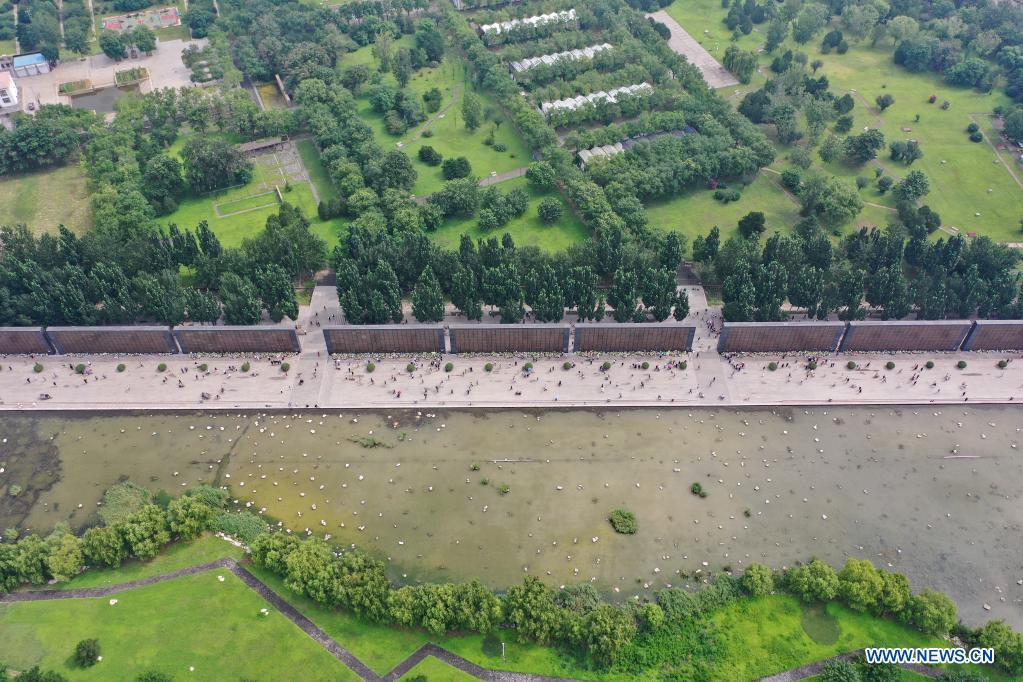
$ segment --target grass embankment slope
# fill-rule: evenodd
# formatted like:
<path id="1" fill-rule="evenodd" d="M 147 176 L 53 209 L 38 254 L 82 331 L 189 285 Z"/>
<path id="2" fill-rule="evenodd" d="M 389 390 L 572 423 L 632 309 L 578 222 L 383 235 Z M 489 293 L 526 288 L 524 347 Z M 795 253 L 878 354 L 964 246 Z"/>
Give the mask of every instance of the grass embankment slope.
<path id="1" fill-rule="evenodd" d="M 897 181 L 911 169 L 924 171 L 930 180 L 931 192 L 923 201 L 941 214 L 944 226 L 988 236 L 998 241 L 1019 241 L 1019 207 L 1023 200 L 1023 189 L 1014 178 L 1022 175 L 1013 165 L 1011 154 L 1000 153 L 987 142 L 999 144 L 989 116 L 995 106 L 1008 102 L 1001 91 L 986 93 L 947 85 L 939 75 L 911 73 L 893 63 L 891 40 L 883 40 L 871 49 L 868 41 L 853 43 L 846 55 L 820 53 L 821 34 L 805 45 L 797 45 L 790 39 L 773 54 L 760 54 L 760 68 L 750 84 L 734 86 L 718 91 L 736 106 L 744 94 L 762 86 L 771 73 L 768 68 L 774 57 L 791 48 L 806 52 L 809 62 L 819 59 L 824 63 L 816 75 L 826 75 L 836 96 L 851 93 L 856 102 L 852 135 L 869 126 L 885 133 L 886 143 L 877 160 L 856 168 L 841 162 L 824 164 L 813 150 L 813 169 L 838 176 L 851 184 L 861 175 L 872 181 L 859 195 L 868 204 L 858 218 L 838 228 L 846 232 L 861 225 L 886 225 L 893 203 L 890 195 L 880 196 L 873 181 L 877 167 Z M 679 229 L 691 235 L 703 233 L 717 223 L 724 233 L 735 230 L 734 212 L 742 215 L 751 210 L 765 211 L 769 230 L 791 227 L 791 212 L 799 207 L 785 194 L 776 175 L 760 174 L 738 202 L 711 211 L 710 191 L 693 192 L 653 207 L 651 224 L 664 229 Z M 678 0 L 665 10 L 720 61 L 731 42 L 731 33 L 722 21 L 726 12 L 716 0 Z M 909 168 L 889 158 L 887 143 L 911 139 L 918 140 L 925 155 Z M 765 25 L 735 43 L 742 49 L 755 51 L 763 47 Z M 779 144 L 779 156 L 772 168 L 778 172 L 794 166 L 787 159 L 794 146 Z M 970 142 L 965 129 L 974 120 L 980 125 L 988 140 L 981 143 Z M 895 104 L 882 113 L 875 106 L 875 97 L 887 93 L 895 96 Z M 944 99 L 952 104 L 947 111 L 939 107 Z M 938 97 L 935 105 L 927 102 L 931 95 Z M 773 138 L 773 125 L 763 128 Z"/>

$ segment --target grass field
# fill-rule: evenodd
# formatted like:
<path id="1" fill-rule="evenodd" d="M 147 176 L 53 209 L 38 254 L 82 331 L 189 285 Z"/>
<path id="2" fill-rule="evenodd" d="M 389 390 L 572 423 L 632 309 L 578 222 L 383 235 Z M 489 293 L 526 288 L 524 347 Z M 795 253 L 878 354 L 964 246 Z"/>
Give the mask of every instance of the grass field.
<path id="1" fill-rule="evenodd" d="M 413 679 L 420 675 L 424 675 L 429 682 L 466 682 L 478 679 L 462 672 L 433 657 L 427 657 L 404 676 L 399 679 L 403 681 Z"/>
<path id="2" fill-rule="evenodd" d="M 150 668 L 172 675 L 177 679 L 216 680 L 245 678 L 260 679 L 289 679 L 297 669 L 305 680 L 358 680 L 356 676 L 272 607 L 268 616 L 259 615 L 266 602 L 228 571 L 210 571 L 120 593 L 114 606 L 105 598 L 0 604 L 0 658 L 13 668 L 23 670 L 37 663 L 78 680 L 129 680 Z M 98 638 L 104 660 L 89 669 L 73 668 L 69 659 L 77 642 L 86 638 Z"/>
<path id="3" fill-rule="evenodd" d="M 345 221 L 339 220 L 319 221 L 316 202 L 309 182 L 296 180 L 297 175 L 291 171 L 282 172 L 271 157 L 257 157 L 252 180 L 244 186 L 232 188 L 210 196 L 198 197 L 193 196 L 183 199 L 175 212 L 159 219 L 160 224 L 176 223 L 181 228 L 193 229 L 200 221 L 206 220 L 223 244 L 229 247 L 239 246 L 243 239 L 256 234 L 263 229 L 267 217 L 277 212 L 279 205 L 275 197 L 269 194 L 275 185 L 280 187 L 285 201 L 299 208 L 310 221 L 312 231 L 326 241 L 328 253 L 337 242 Z M 330 183 L 310 141 L 302 141 L 298 143 L 299 158 L 317 161 L 316 167 L 309 170 L 310 177 L 321 193 Z M 181 135 L 168 152 L 178 156 L 189 136 Z M 290 178 L 291 191 L 285 189 L 285 176 Z"/>
<path id="4" fill-rule="evenodd" d="M 107 598 L 8 604 L 0 605 L 0 660 L 19 670 L 38 663 L 81 680 L 132 679 L 142 670 L 156 669 L 180 679 L 286 679 L 289 670 L 302 669 L 306 680 L 352 680 L 354 675 L 271 608 L 269 618 L 257 615 L 267 603 L 228 572 L 215 570 L 117 594 L 113 607 Z M 790 596 L 777 595 L 734 603 L 710 616 L 721 645 L 720 655 L 709 661 L 708 679 L 749 681 L 865 646 L 927 646 L 943 644 L 893 621 L 873 617 L 835 604 L 808 608 Z M 483 667 L 603 682 L 624 682 L 659 679 L 654 669 L 641 674 L 593 671 L 550 648 L 519 643 L 510 632 L 497 632 L 496 639 L 506 645 L 503 658 L 496 642 L 486 646 L 482 635 L 433 637 L 422 631 L 373 624 L 342 612 L 324 608 L 286 588 L 279 577 L 252 565 L 247 569 L 382 676 L 425 643 L 432 642 Z M 241 558 L 243 551 L 209 534 L 193 542 L 173 544 L 148 563 L 131 562 L 116 570 L 90 571 L 62 587 L 88 587 L 118 584 L 228 557 Z M 76 642 L 87 637 L 99 638 L 104 661 L 87 671 L 70 668 L 69 657 Z M 436 659 L 427 658 L 407 675 L 425 674 L 431 682 L 458 682 L 468 678 Z M 983 673 L 996 682 L 1008 681 L 1009 677 L 986 668 Z M 903 676 L 903 682 L 916 682 L 917 676 Z"/>
<path id="5" fill-rule="evenodd" d="M 868 43 L 854 44 L 846 55 L 819 53 L 820 36 L 804 46 L 795 46 L 791 40 L 776 53 L 795 47 L 807 53 L 810 62 L 818 58 L 825 64 L 817 73 L 826 75 L 836 96 L 851 92 L 856 100 L 854 133 L 868 126 L 881 129 L 886 138 L 886 147 L 876 161 L 856 169 L 843 163 L 822 164 L 814 151 L 814 166 L 852 182 L 858 174 L 874 179 L 874 167 L 881 167 L 897 181 L 911 169 L 889 160 L 887 144 L 896 140 L 917 139 L 925 155 L 910 168 L 925 172 L 931 181 L 931 192 L 923 201 L 941 214 L 945 226 L 989 236 L 1000 241 L 1020 241 L 1019 221 L 1023 190 L 1005 167 L 1014 163 L 1008 153 L 1000 158 L 987 143 L 970 143 L 964 129 L 975 118 L 991 141 L 997 144 L 988 116 L 994 107 L 1007 101 L 1001 92 L 984 93 L 948 86 L 937 74 L 913 74 L 893 64 L 891 41 L 884 41 L 871 49 Z M 725 14 L 717 0 L 678 0 L 665 10 L 720 61 L 732 36 L 722 21 Z M 770 73 L 767 68 L 774 55 L 761 54 L 761 69 L 750 84 L 723 89 L 720 93 L 737 104 L 743 94 L 759 87 Z M 736 42 L 742 49 L 756 50 L 763 46 L 763 26 Z M 885 210 L 868 207 L 857 223 L 884 224 Z M 872 184 L 860 192 L 864 201 L 891 206 L 891 197 L 879 197 Z M 873 103 L 876 95 L 891 93 L 897 102 L 882 114 Z M 792 148 L 782 146 L 773 168 L 780 171 L 791 166 L 787 158 Z M 931 95 L 952 102 L 949 111 L 926 102 Z M 765 213 L 775 210 L 777 203 L 764 197 Z M 688 213 L 691 207 L 684 201 L 676 201 L 679 213 Z M 699 214 L 698 204 L 691 209 Z"/>
<path id="6" fill-rule="evenodd" d="M 387 150 L 400 146 L 412 160 L 418 174 L 413 193 L 418 196 L 426 196 L 439 190 L 444 182 L 440 168 L 428 166 L 418 161 L 418 150 L 425 145 L 433 146 L 443 157 L 464 156 L 470 161 L 474 174 L 484 178 L 493 172 L 499 174 L 528 165 L 531 161 L 530 152 L 510 122 L 506 121 L 496 102 L 485 93 L 477 92 L 483 106 L 485 119 L 480 127 L 473 131 L 465 129 L 460 111 L 462 98 L 470 88 L 466 74 L 466 65 L 455 52 L 449 50 L 439 67 L 422 69 L 413 75 L 407 86 L 408 90 L 420 96 L 436 86 L 443 95 L 439 112 L 428 115 L 428 120 L 398 136 L 391 135 L 386 131 L 382 116 L 373 111 L 367 96 L 359 98 L 359 114 L 373 129 L 377 142 Z M 375 61 L 369 46 L 343 56 L 342 66 L 364 64 L 375 68 Z M 493 130 L 495 144 L 506 146 L 506 151 L 500 152 L 482 143 Z M 397 84 L 389 73 L 383 80 L 391 85 Z M 433 132 L 431 137 L 418 137 L 426 128 Z M 405 36 L 395 44 L 400 45 L 411 37 Z"/>
<path id="7" fill-rule="evenodd" d="M 60 224 L 79 234 L 87 231 L 91 221 L 91 209 L 85 174 L 77 165 L 71 165 L 50 170 L 0 179 L 0 224 L 10 224 L 25 223 L 35 234 L 56 233 Z"/>
<path id="8" fill-rule="evenodd" d="M 438 230 L 429 234 L 430 238 L 444 248 L 457 249 L 462 233 L 468 234 L 474 241 L 481 238 L 496 237 L 500 238 L 506 232 L 510 234 L 518 246 L 535 246 L 548 251 L 561 251 L 576 243 L 580 243 L 588 239 L 589 233 L 561 197 L 555 193 L 544 194 L 538 193 L 531 189 L 524 178 L 518 178 L 495 185 L 502 191 L 506 193 L 516 188 L 525 188 L 530 195 L 529 207 L 523 216 L 512 220 L 504 226 L 490 232 L 484 232 L 479 229 L 477 218 L 447 220 Z M 563 208 L 562 217 L 558 222 L 550 225 L 543 223 L 537 215 L 537 208 L 540 202 L 546 196 L 554 196 L 561 201 Z"/>

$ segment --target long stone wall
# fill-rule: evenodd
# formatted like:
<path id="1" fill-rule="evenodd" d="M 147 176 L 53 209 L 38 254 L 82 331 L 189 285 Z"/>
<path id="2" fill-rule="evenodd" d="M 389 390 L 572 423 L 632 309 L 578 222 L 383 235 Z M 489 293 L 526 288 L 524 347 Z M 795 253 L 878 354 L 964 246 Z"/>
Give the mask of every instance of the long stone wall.
<path id="1" fill-rule="evenodd" d="M 140 326 L 123 326 L 119 327 L 50 327 L 45 330 L 45 336 L 58 354 L 93 354 L 116 353 L 139 354 L 167 354 L 178 353 L 178 348 L 172 335 L 170 327 Z"/>
<path id="2" fill-rule="evenodd" d="M 52 354 L 54 351 L 41 328 L 17 327 L 0 327 L 0 354 Z"/>
<path id="3" fill-rule="evenodd" d="M 964 320 L 956 321 L 858 321 L 850 322 L 840 347 L 841 351 L 958 351 L 973 325 L 972 321 Z"/>
<path id="4" fill-rule="evenodd" d="M 343 326 L 323 327 L 323 333 L 328 354 L 343 353 L 443 353 L 445 349 L 444 329 L 440 326 L 392 325 L 367 325 L 365 326 Z"/>
<path id="5" fill-rule="evenodd" d="M 280 327 L 212 326 L 214 327 L 181 327 L 174 330 L 174 335 L 183 353 L 228 353 L 243 352 L 296 353 L 301 352 L 301 346 L 295 329 Z"/>
<path id="6" fill-rule="evenodd" d="M 696 327 L 677 325 L 651 324 L 583 324 L 576 326 L 574 350 L 579 352 L 594 351 L 624 352 L 635 351 L 691 351 Z"/>
<path id="7" fill-rule="evenodd" d="M 978 320 L 963 344 L 962 350 L 969 351 L 1023 350 L 1023 320 Z"/>
<path id="8" fill-rule="evenodd" d="M 453 325 L 449 326 L 451 353 L 530 352 L 568 352 L 570 328 L 566 325 L 544 325 L 511 324 L 507 325 Z"/>
<path id="9" fill-rule="evenodd" d="M 748 323 L 724 323 L 718 343 L 718 351 L 722 353 L 739 352 L 786 352 L 809 351 L 832 352 L 837 351 L 847 324 L 843 322 L 807 321 L 808 322 Z"/>

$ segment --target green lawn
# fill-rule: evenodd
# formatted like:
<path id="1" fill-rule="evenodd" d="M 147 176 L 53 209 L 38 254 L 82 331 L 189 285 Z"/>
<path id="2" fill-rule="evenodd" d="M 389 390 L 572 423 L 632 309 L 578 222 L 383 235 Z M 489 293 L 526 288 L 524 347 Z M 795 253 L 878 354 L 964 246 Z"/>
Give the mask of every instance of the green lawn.
<path id="1" fill-rule="evenodd" d="M 357 676 L 273 608 L 230 572 L 214 570 L 120 593 L 114 606 L 105 598 L 0 604 L 0 660 L 20 671 L 37 664 L 80 680 L 130 680 L 145 670 L 157 669 L 178 679 L 219 680 L 244 678 L 261 679 L 293 679 L 295 671 L 302 670 L 302 680 L 358 680 Z M 76 642 L 86 638 L 98 638 L 104 660 L 85 670 L 72 667 L 70 658 Z M 260 615 L 261 608 L 269 608 L 269 616 Z"/>
<path id="2" fill-rule="evenodd" d="M 266 109 L 284 109 L 288 106 L 286 101 L 275 83 L 266 83 L 255 86 Z"/>
<path id="3" fill-rule="evenodd" d="M 437 231 L 428 234 L 432 240 L 444 248 L 457 249 L 462 234 L 468 234 L 474 241 L 481 238 L 496 237 L 500 238 L 506 232 L 511 234 L 517 246 L 536 246 L 547 251 L 561 251 L 574 244 L 586 241 L 589 235 L 585 227 L 578 219 L 564 200 L 556 193 L 539 193 L 530 188 L 525 178 L 518 178 L 495 185 L 505 194 L 515 188 L 525 188 L 530 195 L 529 207 L 523 216 L 512 220 L 504 226 L 490 232 L 480 231 L 477 218 L 447 220 Z M 541 200 L 547 196 L 554 196 L 561 201 L 563 208 L 562 217 L 557 223 L 549 225 L 542 222 L 537 215 L 537 208 Z"/>
<path id="4" fill-rule="evenodd" d="M 333 199 L 338 197 L 338 191 L 331 181 L 327 172 L 321 161 L 319 154 L 313 141 L 309 139 L 303 139 L 296 142 L 297 148 L 311 180 L 316 188 L 321 200 Z"/>
<path id="5" fill-rule="evenodd" d="M 820 59 L 825 64 L 817 73 L 828 76 L 832 90 L 838 97 L 850 91 L 856 100 L 854 134 L 867 126 L 879 128 L 886 135 L 886 147 L 875 162 L 858 168 L 839 163 L 823 165 L 814 151 L 814 166 L 852 182 L 858 174 L 873 180 L 875 167 L 880 167 L 897 180 L 910 170 L 888 158 L 887 144 L 896 140 L 918 139 L 925 156 L 911 167 L 928 174 L 932 191 L 923 201 L 941 214 L 944 226 L 990 236 L 998 241 L 1019 241 L 1019 207 L 1023 199 L 1023 189 L 1016 183 L 989 145 L 970 143 L 964 128 L 975 118 L 992 141 L 997 143 L 988 116 L 994 107 L 1007 101 L 1002 92 L 985 93 L 949 86 L 936 74 L 913 74 L 893 64 L 890 40 L 870 49 L 869 42 L 854 44 L 846 55 L 819 53 L 820 35 L 804 46 L 795 46 L 790 39 L 776 54 L 793 47 L 806 52 L 810 61 Z M 678 0 L 665 10 L 720 61 L 732 37 L 722 21 L 725 13 L 717 0 Z M 763 46 L 765 25 L 756 32 L 741 37 L 737 43 L 742 49 L 755 50 Z M 737 104 L 736 90 L 746 93 L 762 85 L 767 76 L 757 73 L 751 83 L 720 91 Z M 857 223 L 885 224 L 887 211 L 867 206 Z M 891 206 L 891 198 L 879 196 L 873 186 L 860 191 L 864 201 Z M 890 92 L 897 102 L 882 114 L 874 107 L 875 96 Z M 792 166 L 786 158 L 792 148 L 782 147 L 773 168 L 780 171 Z M 931 95 L 952 102 L 949 111 L 926 102 Z M 766 71 L 774 55 L 761 54 L 761 70 Z M 775 201 L 764 200 L 765 214 L 774 209 Z M 1012 166 L 1011 155 L 1005 154 L 1001 160 Z"/>
<path id="6" fill-rule="evenodd" d="M 164 548 L 156 558 L 146 562 L 130 560 L 117 569 L 91 569 L 68 582 L 55 585 L 60 589 L 68 589 L 105 586 L 124 583 L 156 575 L 161 575 L 192 566 L 212 562 L 223 558 L 230 557 L 240 560 L 245 554 L 243 550 L 217 537 L 208 534 L 190 542 L 177 542 Z M 51 589 L 50 585 L 39 589 Z"/>
<path id="7" fill-rule="evenodd" d="M 316 202 L 309 182 L 292 180 L 290 192 L 283 186 L 279 175 L 259 162 L 254 166 L 253 178 L 248 184 L 204 197 L 187 197 L 181 201 L 176 211 L 159 219 L 160 224 L 176 223 L 181 228 L 193 229 L 204 219 L 225 246 L 236 247 L 247 237 L 257 234 L 265 225 L 266 218 L 279 210 L 276 198 L 266 193 L 272 192 L 275 185 L 280 186 L 284 201 L 298 207 L 311 223 L 311 231 L 326 241 L 328 253 L 337 242 L 345 221 L 338 219 L 326 221 L 319 221 Z M 320 192 L 331 185 L 310 141 L 300 141 L 298 145 L 299 153 L 304 162 L 316 159 L 316 168 L 309 168 L 310 177 Z M 168 153 L 178 156 L 189 136 L 183 133 L 169 148 Z M 332 189 L 331 197 L 337 195 Z"/>
<path id="8" fill-rule="evenodd" d="M 496 102 L 487 93 L 477 92 L 484 110 L 485 118 L 481 126 L 474 131 L 465 129 L 460 110 L 462 98 L 471 87 L 466 75 L 466 65 L 456 52 L 449 50 L 439 67 L 422 69 L 413 75 L 407 86 L 408 91 L 421 95 L 436 86 L 444 95 L 438 113 L 428 114 L 428 120 L 397 137 L 386 132 L 382 116 L 373 111 L 366 94 L 359 98 L 358 107 L 360 116 L 373 129 L 377 142 L 388 151 L 400 145 L 413 161 L 419 177 L 412 191 L 416 196 L 426 196 L 439 190 L 444 182 L 440 168 L 428 166 L 418 161 L 418 150 L 425 145 L 433 146 L 443 157 L 464 156 L 470 161 L 474 174 L 484 178 L 493 172 L 499 174 L 528 165 L 531 160 L 530 151 L 509 121 L 505 119 Z M 376 68 L 369 46 L 343 56 L 342 66 L 364 64 Z M 496 145 L 505 145 L 506 151 L 500 152 L 483 143 L 492 131 Z M 432 131 L 432 136 L 415 138 L 426 129 Z M 383 80 L 391 85 L 397 84 L 389 73 Z"/>
<path id="9" fill-rule="evenodd" d="M 427 657 L 399 680 L 406 681 L 421 675 L 425 676 L 428 682 L 463 682 L 478 679 L 462 672 L 433 657 Z"/>
<path id="10" fill-rule="evenodd" d="M 60 224 L 79 234 L 87 231 L 91 221 L 91 209 L 85 174 L 77 165 L 70 165 L 55 169 L 0 179 L 0 224 L 26 223 L 35 234 L 56 233 Z"/>

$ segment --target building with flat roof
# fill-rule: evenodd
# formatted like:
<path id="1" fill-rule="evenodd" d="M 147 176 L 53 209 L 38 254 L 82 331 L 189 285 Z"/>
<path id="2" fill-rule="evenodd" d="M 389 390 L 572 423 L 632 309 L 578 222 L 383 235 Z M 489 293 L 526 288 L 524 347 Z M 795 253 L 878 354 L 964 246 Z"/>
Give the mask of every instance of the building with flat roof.
<path id="1" fill-rule="evenodd" d="M 20 109 L 18 90 L 16 83 L 10 73 L 4 72 L 0 72 L 0 111 L 5 111 L 11 109 Z"/>

